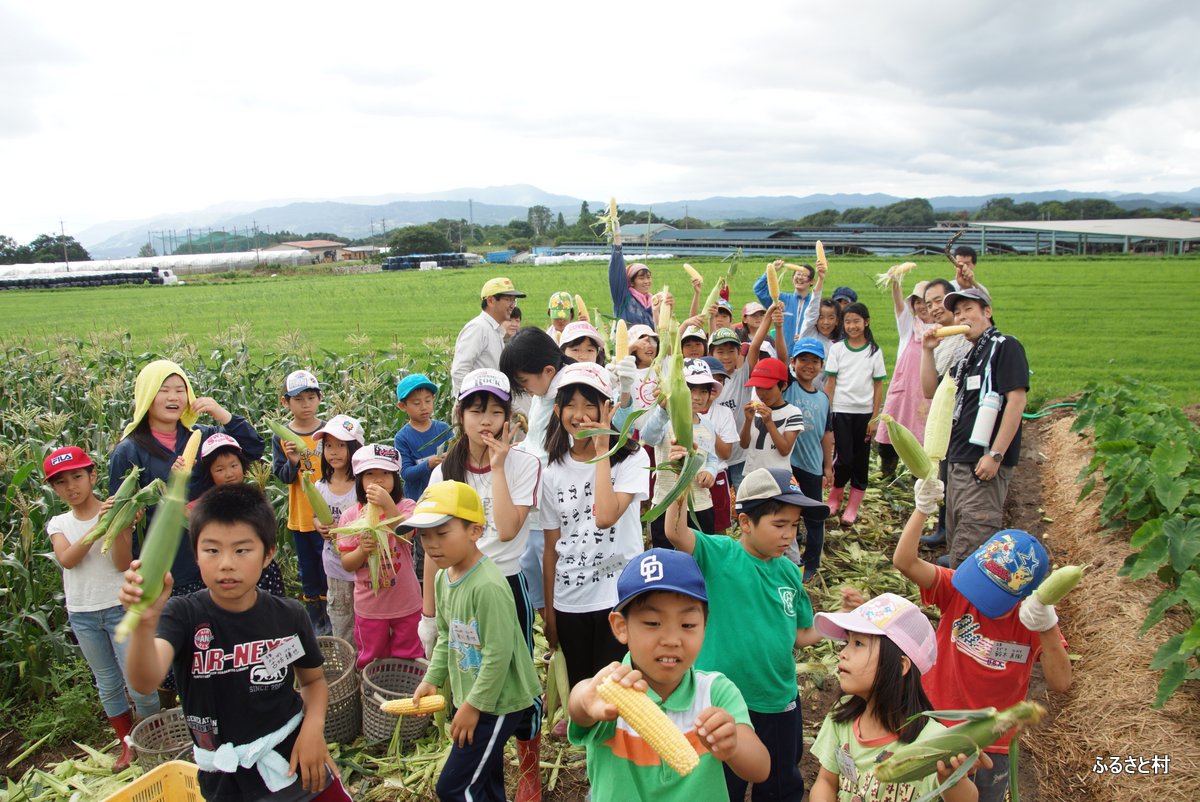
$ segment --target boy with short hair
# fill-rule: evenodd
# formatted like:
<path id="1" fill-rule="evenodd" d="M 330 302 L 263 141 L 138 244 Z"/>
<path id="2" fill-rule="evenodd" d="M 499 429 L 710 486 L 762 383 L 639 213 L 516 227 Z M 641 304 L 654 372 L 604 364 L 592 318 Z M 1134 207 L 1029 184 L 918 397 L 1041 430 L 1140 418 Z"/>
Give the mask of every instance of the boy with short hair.
<path id="1" fill-rule="evenodd" d="M 666 511 L 666 532 L 676 549 L 692 555 L 705 579 L 711 603 L 706 640 L 696 664 L 700 669 L 719 671 L 731 679 L 744 696 L 754 730 L 772 756 L 769 776 L 755 781 L 751 799 L 801 802 L 805 786 L 797 768 L 802 752 L 802 714 L 796 686 L 793 649 L 812 645 L 821 640 L 799 569 L 783 555 L 795 539 L 803 508 L 825 506 L 803 494 L 788 469 L 760 469 L 747 473 L 739 489 L 736 504 L 741 540 L 693 531 L 687 525 L 686 498 Z M 747 782 L 726 768 L 725 775 L 729 799 L 743 800 Z"/>
<path id="2" fill-rule="evenodd" d="M 318 379 L 308 370 L 296 370 L 286 377 L 280 402 L 293 416 L 284 425 L 304 440 L 305 448 L 301 450 L 276 435 L 272 436 L 272 473 L 289 488 L 287 529 L 295 545 L 304 604 L 313 627 L 318 635 L 330 635 L 332 628 L 326 609 L 327 582 L 322 561 L 324 540 L 313 527 L 313 510 L 303 490 L 301 476 L 306 475 L 314 484 L 320 477 L 317 440 L 313 437 L 325 424 L 317 416 L 322 396 Z"/>
<path id="3" fill-rule="evenodd" d="M 732 306 L 728 300 L 722 298 L 717 301 L 712 318 L 712 327 L 714 330 L 722 328 L 728 328 L 732 330 L 733 326 L 733 317 Z"/>
<path id="4" fill-rule="evenodd" d="M 423 373 L 412 373 L 400 380 L 396 386 L 397 407 L 407 415 L 409 420 L 395 435 L 394 444 L 401 457 L 401 473 L 406 497 L 416 499 L 425 491 L 433 470 L 441 464 L 444 458 L 439 452 L 451 439 L 451 426 L 433 418 L 438 386 Z M 423 577 L 424 553 L 418 537 L 414 542 L 414 566 L 419 580 Z"/>
<path id="5" fill-rule="evenodd" d="M 755 783 L 768 776 L 770 756 L 754 731 L 742 695 L 734 683 L 718 672 L 697 670 L 694 664 L 703 647 L 708 616 L 708 597 L 703 576 L 691 556 L 671 550 L 651 549 L 626 564 L 618 580 L 618 601 L 608 619 L 615 637 L 630 650 L 623 664 L 612 663 L 571 690 L 569 705 L 571 742 L 585 746 L 592 802 L 620 802 L 661 798 L 724 802 L 729 798 L 723 779 L 726 770 Z M 664 766 L 638 733 L 597 695 L 598 684 L 610 680 L 644 691 L 680 729 L 700 757 L 698 766 L 684 778 Z"/>
<path id="6" fill-rule="evenodd" d="M 772 356 L 758 360 L 745 384 L 753 389 L 757 398 L 744 406 L 740 440 L 746 454 L 745 468 L 747 472 L 763 467 L 790 469 L 789 457 L 797 437 L 804 427 L 801 411 L 784 400 L 783 392 L 788 382 L 788 370 L 782 361 Z M 764 330 L 770 323 L 770 318 L 764 318 L 754 342 L 759 343 Z"/>
<path id="7" fill-rule="evenodd" d="M 480 496 L 471 486 L 454 480 L 429 485 L 405 523 L 419 532 L 428 558 L 437 564 L 435 591 L 438 637 L 427 672 L 413 694 L 414 703 L 433 693 L 448 680 L 455 711 L 451 726 L 452 749 L 436 787 L 441 800 L 505 800 L 503 769 L 505 744 L 522 720 L 537 713 L 535 702 L 541 691 L 517 617 L 511 588 L 499 569 L 477 548 L 486 520 Z"/>
<path id="8" fill-rule="evenodd" d="M 830 397 L 815 383 L 823 371 L 825 352 L 823 344 L 814 338 L 802 338 L 793 342 L 791 353 L 792 372 L 784 396 L 785 400 L 800 410 L 803 418 L 803 427 L 790 454 L 791 471 L 803 493 L 810 498 L 822 500 L 824 487 L 832 486 L 834 445 Z M 829 509 L 806 508 L 804 516 L 806 535 L 803 557 L 796 546 L 789 549 L 788 557 L 802 566 L 804 582 L 810 581 L 819 569 L 824 539 L 824 528 Z"/>
<path id="9" fill-rule="evenodd" d="M 213 488 L 204 495 L 191 513 L 190 540 L 206 589 L 187 596 L 169 598 L 173 580 L 168 572 L 161 595 L 143 614 L 128 643 L 129 684 L 143 692 L 152 692 L 170 668 L 174 670 L 183 709 L 192 736 L 201 792 L 207 801 L 275 800 L 290 802 L 349 802 L 323 738 L 328 690 L 322 669 L 323 657 L 305 611 L 294 599 L 277 597 L 256 588 L 257 581 L 276 551 L 276 520 L 270 503 L 253 484 L 229 484 Z M 139 561 L 132 562 L 118 597 L 126 607 L 141 599 L 143 592 Z"/>
<path id="10" fill-rule="evenodd" d="M 126 645 L 115 641 L 116 628 L 124 614 L 115 597 L 122 584 L 122 572 L 127 565 L 132 526 L 117 536 L 126 542 L 125 549 L 115 549 L 108 558 L 101 554 L 97 541 L 83 542 L 95 528 L 101 515 L 111 507 L 111 502 L 101 502 L 95 495 L 96 470 L 93 462 L 82 449 L 73 446 L 56 449 L 46 456 L 43 465 L 46 482 L 60 499 L 69 505 L 70 510 L 49 519 L 47 530 L 55 556 L 63 569 L 63 588 L 69 624 L 94 676 L 102 705 L 123 750 L 112 766 L 118 772 L 129 766 L 134 754 L 126 739 L 134 725 L 126 698 Z M 157 693 L 130 692 L 138 714 L 142 718 L 158 712 L 160 707 Z"/>

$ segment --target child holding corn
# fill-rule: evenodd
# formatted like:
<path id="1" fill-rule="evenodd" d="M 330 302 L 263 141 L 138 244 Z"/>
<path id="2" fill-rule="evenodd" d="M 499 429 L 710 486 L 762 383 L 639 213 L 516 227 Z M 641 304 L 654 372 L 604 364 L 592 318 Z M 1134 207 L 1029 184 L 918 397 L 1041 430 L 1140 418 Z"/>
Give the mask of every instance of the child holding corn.
<path id="1" fill-rule="evenodd" d="M 317 445 L 314 435 L 324 424 L 317 416 L 322 396 L 318 379 L 308 370 L 298 370 L 290 373 L 286 378 L 280 400 L 292 417 L 283 425 L 305 445 L 300 448 L 292 438 L 281 438 L 278 433 L 272 435 L 273 462 L 272 470 L 277 479 L 288 486 L 288 511 L 287 530 L 294 543 L 302 588 L 302 600 L 318 635 L 330 634 L 331 628 L 327 612 L 327 582 L 322 562 L 323 539 L 313 527 L 313 510 L 303 491 L 301 479 L 302 474 L 312 483 L 317 477 Z"/>
<path id="2" fill-rule="evenodd" d="M 792 343 L 791 372 L 784 399 L 802 412 L 803 428 L 796 440 L 790 455 L 791 472 L 806 496 L 816 499 L 823 498 L 823 489 L 832 486 L 834 441 L 832 416 L 829 397 L 816 385 L 817 377 L 821 375 L 826 351 L 820 341 L 814 338 L 802 338 Z M 823 547 L 825 523 L 828 513 L 828 507 L 804 509 L 805 539 L 803 554 L 795 547 L 789 550 L 789 557 L 802 566 L 804 582 L 810 581 L 819 569 Z"/>
<path id="3" fill-rule="evenodd" d="M 128 565 L 128 557 L 116 566 L 110 557 L 104 556 L 96 541 L 85 542 L 85 536 L 96 527 L 102 514 L 111 507 L 111 500 L 103 503 L 93 493 L 97 473 L 94 464 L 82 449 L 74 446 L 56 449 L 46 456 L 43 467 L 46 482 L 57 496 L 69 505 L 71 511 L 51 517 L 47 529 L 55 557 L 63 569 L 63 591 L 69 624 L 95 679 L 102 705 L 122 748 L 121 754 L 113 764 L 114 773 L 121 771 L 131 763 L 134 754 L 126 739 L 133 727 L 132 713 L 126 700 L 126 644 L 118 643 L 113 636 L 124 612 L 115 598 L 122 584 L 122 572 Z M 141 718 L 157 713 L 160 707 L 157 694 L 130 691 L 138 714 Z M 127 540 L 131 535 L 131 527 L 117 536 Z"/>
<path id="4" fill-rule="evenodd" d="M 365 433 L 359 421 L 347 415 L 336 415 L 313 437 L 320 443 L 320 478 L 314 485 L 316 491 L 329 509 L 330 524 L 324 524 L 314 516 L 312 525 L 323 538 L 322 561 L 327 581 L 327 611 L 334 636 L 354 645 L 354 597 L 355 573 L 344 568 L 331 531 L 345 512 L 357 504 L 357 492 L 352 466 L 353 455 L 365 445 Z"/>
<path id="5" fill-rule="evenodd" d="M 887 592 L 864 603 L 851 612 L 816 614 L 815 627 L 826 637 L 846 643 L 839 653 L 838 676 L 843 695 L 827 716 L 812 748 L 821 766 L 809 796 L 810 802 L 834 802 L 845 800 L 911 799 L 937 789 L 968 757 L 960 753 L 947 764 L 939 760 L 937 772 L 915 782 L 885 786 L 874 776 L 875 765 L 902 744 L 920 742 L 946 731 L 946 726 L 919 714 L 932 708 L 920 681 L 933 667 L 938 653 L 933 627 L 917 606 L 901 597 Z M 974 802 L 979 795 L 972 781 L 965 776 L 939 797 L 946 802 Z"/>
<path id="6" fill-rule="evenodd" d="M 937 631 L 938 661 L 921 680 L 935 710 L 967 710 L 992 706 L 1002 710 L 1026 698 L 1034 662 L 1040 661 L 1048 688 L 1062 694 L 1071 685 L 1071 665 L 1053 606 L 1042 605 L 1033 592 L 1049 573 L 1049 558 L 1040 541 L 1021 530 L 1004 530 L 995 534 L 955 570 L 930 563 L 918 555 L 918 540 L 929 515 L 935 512 L 942 495 L 942 483 L 934 478 L 916 482 L 916 506 L 897 544 L 893 559 L 894 567 L 920 587 L 922 603 L 939 607 L 942 614 Z M 1008 749 L 1011 736 L 1004 736 L 986 749 L 995 767 L 978 771 L 975 780 L 982 802 L 1000 802 L 1008 785 Z"/>
<path id="7" fill-rule="evenodd" d="M 408 374 L 398 382 L 396 389 L 397 407 L 408 416 L 408 421 L 395 435 L 394 444 L 401 456 L 401 474 L 406 492 L 412 498 L 418 498 L 428 484 L 432 472 L 443 460 L 443 453 L 450 439 L 451 430 L 448 424 L 433 418 L 438 386 L 424 374 Z M 423 576 L 423 553 L 418 539 L 414 544 L 414 566 L 418 576 Z"/>
<path id="8" fill-rule="evenodd" d="M 703 576 L 690 555 L 655 548 L 635 558 L 623 570 L 618 581 L 618 600 L 608 619 L 615 637 L 629 649 L 623 663 L 614 662 L 572 689 L 569 704 L 571 742 L 585 746 L 592 802 L 618 802 L 659 799 L 723 802 L 729 798 L 723 780 L 723 766 L 751 783 L 766 780 L 771 758 L 752 728 L 746 705 L 738 688 L 719 672 L 697 670 L 694 665 L 704 643 L 709 601 Z M 606 683 L 616 683 L 617 704 L 608 703 L 598 690 Z M 671 765 L 696 765 L 685 777 L 658 761 L 656 751 Z M 657 723 L 668 729 L 655 730 L 653 705 L 666 713 Z"/>
<path id="9" fill-rule="evenodd" d="M 505 744 L 521 723 L 534 716 L 535 701 L 541 692 L 524 635 L 520 630 L 511 590 L 495 564 L 478 549 L 477 542 L 483 534 L 486 518 L 481 498 L 469 485 L 451 480 L 429 485 L 406 523 L 419 531 L 428 558 L 439 568 L 435 581 L 437 639 L 427 672 L 412 696 L 415 705 L 448 682 L 455 710 L 451 725 L 452 750 L 437 781 L 437 793 L 440 800 L 488 800 L 500 802 L 505 799 L 503 769 Z"/>

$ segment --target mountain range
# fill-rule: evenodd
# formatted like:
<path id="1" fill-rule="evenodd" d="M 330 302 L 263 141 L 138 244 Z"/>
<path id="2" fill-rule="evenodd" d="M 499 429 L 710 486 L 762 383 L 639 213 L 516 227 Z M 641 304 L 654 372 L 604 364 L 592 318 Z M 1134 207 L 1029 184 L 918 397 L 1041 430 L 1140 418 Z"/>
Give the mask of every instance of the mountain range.
<path id="1" fill-rule="evenodd" d="M 249 230 L 256 226 L 259 231 L 332 232 L 351 238 L 364 237 L 375 231 L 445 219 L 465 219 L 481 225 L 501 224 L 526 217 L 529 206 L 544 205 L 570 223 L 577 219 L 583 199 L 550 193 L 530 185 L 515 185 L 457 189 L 432 193 L 398 193 L 373 196 L 352 196 L 328 200 L 274 199 L 255 202 L 240 201 L 224 203 L 199 210 L 134 221 L 114 221 L 91 226 L 76 237 L 96 259 L 133 256 L 150 238 L 158 248 L 157 231 L 174 230 L 177 240 L 186 238 L 188 229 L 196 238 L 210 230 Z M 890 205 L 906 198 L 881 193 L 836 195 L 715 197 L 647 203 L 621 203 L 622 209 L 647 210 L 671 219 L 687 216 L 713 222 L 761 218 L 769 220 L 797 219 L 822 210 Z M 1200 186 L 1181 192 L 1127 193 L 1058 190 L 966 196 L 940 196 L 928 198 L 936 213 L 975 212 L 991 198 L 1010 197 L 1017 203 L 1102 197 L 1124 208 L 1160 208 L 1171 205 L 1200 203 Z M 593 213 L 603 208 L 606 199 L 588 200 Z"/>

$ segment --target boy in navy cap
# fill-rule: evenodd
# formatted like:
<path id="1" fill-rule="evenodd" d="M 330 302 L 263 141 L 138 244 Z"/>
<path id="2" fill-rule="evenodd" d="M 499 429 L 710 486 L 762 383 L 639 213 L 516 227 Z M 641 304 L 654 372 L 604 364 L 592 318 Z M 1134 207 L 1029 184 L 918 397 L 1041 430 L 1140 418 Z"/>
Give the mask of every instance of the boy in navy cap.
<path id="1" fill-rule="evenodd" d="M 612 663 L 572 690 L 569 703 L 571 741 L 585 746 L 592 801 L 667 798 L 723 802 L 727 799 L 721 764 L 749 782 L 767 778 L 771 758 L 751 726 L 745 703 L 738 688 L 721 673 L 696 670 L 693 665 L 703 645 L 708 614 L 708 598 L 704 578 L 690 554 L 653 548 L 627 563 L 618 580 L 618 601 L 608 619 L 615 637 L 630 650 L 623 664 Z M 700 756 L 700 765 L 684 778 L 666 766 L 612 706 L 597 696 L 597 686 L 608 679 L 647 692 L 684 734 Z"/>

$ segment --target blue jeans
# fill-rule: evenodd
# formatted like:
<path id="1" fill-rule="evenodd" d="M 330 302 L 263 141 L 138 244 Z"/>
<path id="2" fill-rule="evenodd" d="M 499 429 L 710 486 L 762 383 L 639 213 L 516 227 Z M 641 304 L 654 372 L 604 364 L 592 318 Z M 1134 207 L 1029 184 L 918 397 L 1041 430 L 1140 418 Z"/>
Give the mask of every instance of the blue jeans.
<path id="1" fill-rule="evenodd" d="M 114 637 L 117 626 L 124 615 L 124 609 L 119 605 L 102 610 L 87 612 L 68 612 L 68 619 L 82 652 L 93 673 L 105 713 L 110 718 L 125 714 L 129 709 L 126 697 L 126 644 L 116 642 Z M 157 693 L 141 694 L 129 688 L 129 693 L 134 702 L 138 715 L 144 717 L 159 712 L 160 706 Z"/>
<path id="2" fill-rule="evenodd" d="M 731 465 L 727 465 L 726 470 L 728 478 L 729 487 L 735 494 L 740 487 L 744 472 L 745 461 Z M 733 514 L 736 519 L 736 510 Z"/>

